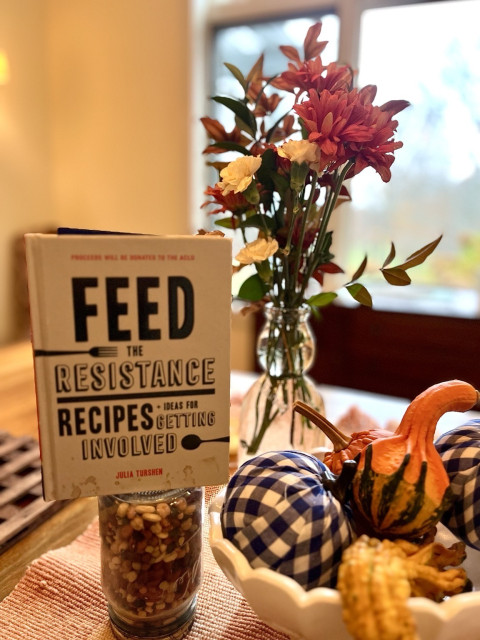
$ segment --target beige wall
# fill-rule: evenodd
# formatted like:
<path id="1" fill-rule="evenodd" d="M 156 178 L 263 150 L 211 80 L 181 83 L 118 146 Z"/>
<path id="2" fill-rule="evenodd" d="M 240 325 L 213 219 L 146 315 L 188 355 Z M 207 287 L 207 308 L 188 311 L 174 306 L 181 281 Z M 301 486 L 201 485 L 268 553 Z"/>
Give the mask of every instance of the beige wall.
<path id="1" fill-rule="evenodd" d="M 8 84 L 0 87 L 0 326 L 0 344 L 17 337 L 17 326 L 15 322 L 16 293 L 19 289 L 14 280 L 14 239 L 26 229 L 34 229 L 42 225 L 48 225 L 53 218 L 51 191 L 51 170 L 49 148 L 49 135 L 48 98 L 45 53 L 46 9 L 43 0 L 0 0 L 0 47 L 7 53 L 10 65 L 10 80 Z"/>
<path id="2" fill-rule="evenodd" d="M 188 0 L 182 0 L 48 0 L 48 50 L 52 127 L 53 196 L 55 209 L 69 225 L 83 219 L 86 225 L 155 233 L 186 233 L 190 232 L 188 207 L 189 163 L 189 77 Z"/>
<path id="3" fill-rule="evenodd" d="M 0 345 L 17 338 L 16 324 L 11 311 L 14 294 L 21 284 L 13 282 L 12 242 L 19 234 L 57 224 L 109 228 L 150 233 L 187 233 L 191 232 L 189 206 L 190 104 L 188 0 L 5 0 L 0 0 L 0 47 L 6 50 L 11 66 L 11 82 L 0 90 L 0 205 L 2 225 L 0 239 Z"/>
<path id="4" fill-rule="evenodd" d="M 0 345 L 26 336 L 27 328 L 15 314 L 16 300 L 24 291 L 23 271 L 14 273 L 13 243 L 26 232 L 66 225 L 165 234 L 192 233 L 199 223 L 202 183 L 192 195 L 192 163 L 203 163 L 201 152 L 204 140 L 199 118 L 205 111 L 201 98 L 201 40 L 203 32 L 198 0 L 0 0 L 0 47 L 6 50 L 11 65 L 11 81 L 0 90 Z M 251 350 L 252 318 L 233 316 L 232 367 L 249 370 L 253 365 Z M 196 10 L 192 19 L 190 5 Z"/>

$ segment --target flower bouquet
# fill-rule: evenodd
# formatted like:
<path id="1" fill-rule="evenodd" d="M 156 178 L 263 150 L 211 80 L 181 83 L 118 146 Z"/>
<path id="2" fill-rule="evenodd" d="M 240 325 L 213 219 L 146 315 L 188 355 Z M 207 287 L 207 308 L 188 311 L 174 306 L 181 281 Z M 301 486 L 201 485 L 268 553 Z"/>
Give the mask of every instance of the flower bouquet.
<path id="1" fill-rule="evenodd" d="M 293 399 L 299 398 L 321 409 L 321 400 L 312 396 L 315 391 L 304 375 L 312 359 L 310 339 L 291 311 L 315 311 L 331 303 L 338 295 L 337 290 L 328 290 L 324 285 L 324 274 L 343 274 L 342 268 L 333 260 L 331 219 L 335 209 L 350 198 L 346 181 L 371 166 L 385 183 L 390 180 L 394 153 L 403 143 L 393 138 L 398 122 L 393 118 L 410 104 L 404 100 L 392 100 L 380 106 L 373 105 L 377 88 L 372 84 L 359 89 L 354 87 L 355 74 L 349 66 L 335 63 L 323 65 L 321 55 L 328 42 L 320 41 L 321 23 L 315 23 L 307 32 L 303 47 L 303 58 L 293 46 L 280 46 L 288 61 L 287 69 L 273 77 L 264 77 L 262 55 L 245 77 L 235 65 L 225 64 L 242 88 L 242 98 L 216 96 L 212 99 L 234 114 L 235 124 L 230 132 L 216 119 L 204 117 L 202 122 L 211 140 L 203 153 L 210 154 L 236 153 L 239 157 L 229 162 L 216 161 L 208 163 L 219 171 L 219 181 L 206 189 L 211 214 L 218 216 L 216 224 L 241 235 L 243 246 L 235 257 L 234 271 L 249 270 L 239 289 L 236 297 L 250 302 L 250 309 L 269 308 L 270 319 L 260 339 L 260 360 L 266 372 L 247 396 L 249 433 L 242 443 L 248 455 L 258 452 L 267 433 L 280 416 L 288 415 L 290 444 L 305 449 L 304 434 L 308 425 L 302 424 L 302 435 L 295 441 L 295 418 L 292 409 Z M 411 281 L 408 270 L 422 263 L 436 249 L 440 237 L 395 265 L 396 250 L 392 242 L 380 271 L 390 285 L 408 285 Z M 367 267 L 366 255 L 354 274 L 345 278 L 344 289 L 361 305 L 372 306 L 372 296 L 360 281 Z M 283 107 L 289 96 L 289 107 Z"/>

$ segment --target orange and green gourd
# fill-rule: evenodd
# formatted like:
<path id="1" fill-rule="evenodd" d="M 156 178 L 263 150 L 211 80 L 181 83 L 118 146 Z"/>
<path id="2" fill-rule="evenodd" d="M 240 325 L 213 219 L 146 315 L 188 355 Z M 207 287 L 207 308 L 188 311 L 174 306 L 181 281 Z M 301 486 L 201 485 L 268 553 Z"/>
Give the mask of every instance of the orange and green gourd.
<path id="1" fill-rule="evenodd" d="M 449 479 L 433 443 L 436 426 L 440 416 L 449 411 L 467 411 L 477 404 L 480 395 L 469 383 L 458 380 L 452 380 L 434 385 L 415 398 L 408 407 L 397 429 L 391 437 L 380 438 L 369 444 L 360 453 L 352 487 L 353 505 L 356 512 L 359 530 L 373 533 L 378 536 L 413 538 L 420 537 L 436 525 L 452 500 Z"/>

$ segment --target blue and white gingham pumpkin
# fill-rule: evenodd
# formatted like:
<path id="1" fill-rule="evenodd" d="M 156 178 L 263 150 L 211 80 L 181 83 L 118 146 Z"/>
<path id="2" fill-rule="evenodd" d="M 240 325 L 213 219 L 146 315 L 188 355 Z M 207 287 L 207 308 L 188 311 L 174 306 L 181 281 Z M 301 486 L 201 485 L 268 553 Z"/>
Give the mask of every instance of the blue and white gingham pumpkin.
<path id="1" fill-rule="evenodd" d="M 241 551 L 253 568 L 264 567 L 277 571 L 294 579 L 307 590 L 320 586 L 333 587 L 336 583 L 337 573 L 343 550 L 351 544 L 353 536 L 349 511 L 322 484 L 320 476 L 326 469 L 324 464 L 312 456 L 296 451 L 284 451 L 261 454 L 244 463 L 232 477 L 228 485 L 222 512 L 223 535 Z"/>
<path id="2" fill-rule="evenodd" d="M 439 453 L 451 482 L 451 486 L 454 496 L 454 502 L 452 506 L 443 516 L 442 521 L 448 528 L 464 542 L 474 548 L 480 550 L 480 420 L 475 419 L 444 434 L 435 443 L 436 448 Z"/>

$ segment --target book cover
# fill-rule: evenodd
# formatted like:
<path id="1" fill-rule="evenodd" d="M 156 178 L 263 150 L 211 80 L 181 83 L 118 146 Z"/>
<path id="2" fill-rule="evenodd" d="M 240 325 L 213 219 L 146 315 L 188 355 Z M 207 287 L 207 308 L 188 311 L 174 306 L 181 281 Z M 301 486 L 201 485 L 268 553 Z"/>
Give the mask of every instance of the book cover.
<path id="1" fill-rule="evenodd" d="M 44 493 L 46 500 L 225 483 L 228 479 L 231 271 L 231 240 L 210 236 L 66 235 L 29 234 L 25 235 Z"/>

